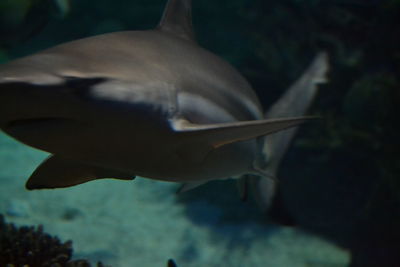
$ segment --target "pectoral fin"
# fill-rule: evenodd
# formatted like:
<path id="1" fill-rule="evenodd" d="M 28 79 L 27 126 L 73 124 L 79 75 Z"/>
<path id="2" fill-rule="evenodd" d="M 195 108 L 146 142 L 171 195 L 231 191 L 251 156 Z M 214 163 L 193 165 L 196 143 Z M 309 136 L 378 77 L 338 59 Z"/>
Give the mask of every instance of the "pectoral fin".
<path id="1" fill-rule="evenodd" d="M 180 140 L 182 140 L 181 148 L 178 151 L 181 156 L 187 158 L 192 158 L 196 161 L 201 161 L 211 150 L 216 149 L 222 146 L 259 137 L 270 134 L 292 127 L 296 126 L 315 117 L 292 117 L 292 118 L 246 121 L 241 121 L 229 123 L 209 124 L 194 124 L 182 119 L 171 120 L 171 126 L 177 133 L 181 135 Z"/>
<path id="2" fill-rule="evenodd" d="M 317 117 L 306 116 L 301 117 L 295 117 L 279 119 L 258 120 L 246 121 L 240 121 L 229 123 L 207 124 L 193 124 L 183 119 L 177 120 L 172 122 L 172 127 L 177 131 L 185 134 L 189 137 L 209 144 L 216 148 L 228 144 L 240 141 L 248 140 L 254 138 L 270 134 L 289 128 L 296 126 L 311 119 L 315 119 Z"/>
<path id="3" fill-rule="evenodd" d="M 95 179 L 112 178 L 127 180 L 132 180 L 136 176 L 118 171 L 117 171 L 72 161 L 55 156 L 50 156 L 36 169 L 26 183 L 26 188 L 30 190 L 37 189 L 59 188 L 72 186 L 90 181 Z"/>

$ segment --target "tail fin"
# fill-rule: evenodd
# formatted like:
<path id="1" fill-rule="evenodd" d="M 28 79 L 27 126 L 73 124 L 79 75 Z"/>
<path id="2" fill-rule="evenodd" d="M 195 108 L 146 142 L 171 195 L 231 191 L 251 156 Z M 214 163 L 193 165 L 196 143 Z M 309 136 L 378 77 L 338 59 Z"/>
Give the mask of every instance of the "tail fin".
<path id="1" fill-rule="evenodd" d="M 265 116 L 267 118 L 278 118 L 296 116 L 301 116 L 306 113 L 315 98 L 319 84 L 327 82 L 326 75 L 329 67 L 328 64 L 328 55 L 324 52 L 320 52 L 315 58 L 309 67 L 303 74 L 268 111 Z M 268 156 L 268 167 L 270 173 L 275 173 L 283 156 L 287 150 L 292 139 L 297 131 L 298 127 L 296 127 L 285 131 L 267 136 L 266 136 L 263 149 L 264 154 Z"/>
<path id="2" fill-rule="evenodd" d="M 270 109 L 265 116 L 267 118 L 277 118 L 297 116 L 302 116 L 307 110 L 312 103 L 318 88 L 318 84 L 327 82 L 326 75 L 329 68 L 328 57 L 327 52 L 320 52 L 314 59 L 308 68 L 302 75 L 284 94 Z M 262 167 L 265 172 L 275 178 L 278 167 L 296 132 L 298 127 L 295 127 L 290 129 L 272 134 L 265 137 L 264 142 L 263 153 L 266 158 L 267 165 Z M 268 177 L 258 177 L 251 180 L 252 187 L 257 201 L 263 210 L 267 210 L 272 203 L 273 194 L 276 190 L 277 183 Z"/>

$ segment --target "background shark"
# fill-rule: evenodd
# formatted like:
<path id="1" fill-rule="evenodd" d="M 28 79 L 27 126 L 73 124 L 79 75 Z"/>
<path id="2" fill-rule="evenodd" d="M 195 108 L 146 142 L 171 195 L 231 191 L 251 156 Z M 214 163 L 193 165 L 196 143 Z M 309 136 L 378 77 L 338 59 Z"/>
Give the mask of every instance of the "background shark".
<path id="1" fill-rule="evenodd" d="M 276 169 L 293 135 L 293 130 L 264 137 L 269 134 L 298 125 L 309 117 L 296 117 L 304 114 L 316 93 L 316 84 L 324 82 L 327 69 L 327 57 L 325 53 L 320 53 L 305 73 L 265 115 L 257 97 L 246 80 L 228 63 L 200 47 L 196 43 L 191 22 L 191 1 L 179 0 L 169 0 L 159 27 L 154 30 L 110 33 L 67 43 L 0 66 L 0 127 L 5 132 L 23 143 L 51 153 L 51 157 L 41 164 L 27 182 L 27 189 L 67 187 L 95 179 L 104 178 L 132 179 L 136 175 L 161 180 L 181 182 L 193 182 L 186 189 L 210 180 L 255 174 L 260 177 L 250 177 L 250 181 L 256 191 L 261 203 L 267 203 L 271 185 L 267 177 L 274 177 Z M 245 176 L 241 184 L 245 189 L 249 177 Z"/>

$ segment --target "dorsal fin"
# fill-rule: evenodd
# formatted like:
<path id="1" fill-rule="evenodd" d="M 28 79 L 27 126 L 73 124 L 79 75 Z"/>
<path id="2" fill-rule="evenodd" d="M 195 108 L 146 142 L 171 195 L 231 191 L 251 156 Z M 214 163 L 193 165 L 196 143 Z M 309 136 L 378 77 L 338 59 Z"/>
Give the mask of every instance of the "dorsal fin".
<path id="1" fill-rule="evenodd" d="M 193 30 L 192 23 L 191 6 L 192 8 L 191 0 L 169 0 L 164 11 L 162 18 L 159 24 L 158 29 L 163 31 L 185 39 L 195 41 L 195 36 Z"/>

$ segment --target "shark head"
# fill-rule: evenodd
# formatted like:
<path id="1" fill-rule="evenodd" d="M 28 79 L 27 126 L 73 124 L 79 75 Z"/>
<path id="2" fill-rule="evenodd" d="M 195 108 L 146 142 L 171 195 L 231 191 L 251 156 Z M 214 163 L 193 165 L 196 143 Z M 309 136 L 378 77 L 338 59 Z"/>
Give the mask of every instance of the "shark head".
<path id="1" fill-rule="evenodd" d="M 307 72 L 309 79 L 292 90 L 307 95 L 304 106 L 294 113 L 270 112 L 268 120 L 255 93 L 244 77 L 230 64 L 197 44 L 191 21 L 191 0 L 169 0 L 158 28 L 145 31 L 132 31 L 109 33 L 62 44 L 0 66 L 0 127 L 4 132 L 25 144 L 48 152 L 52 155 L 38 167 L 27 182 L 27 189 L 66 187 L 101 178 L 130 179 L 136 175 L 159 180 L 202 183 L 209 180 L 239 176 L 246 174 L 267 174 L 256 166 L 265 151 L 265 136 L 300 124 L 311 118 L 301 117 L 312 98 L 309 92 L 299 87 L 314 88 L 326 71 Z M 326 62 L 321 60 L 318 71 Z M 290 101 L 296 101 L 296 97 L 291 96 Z"/>

